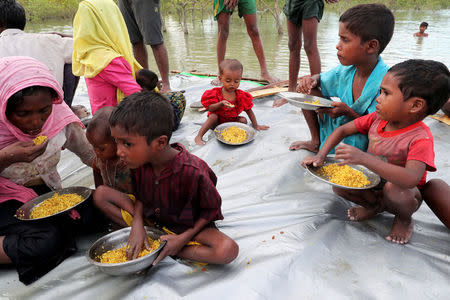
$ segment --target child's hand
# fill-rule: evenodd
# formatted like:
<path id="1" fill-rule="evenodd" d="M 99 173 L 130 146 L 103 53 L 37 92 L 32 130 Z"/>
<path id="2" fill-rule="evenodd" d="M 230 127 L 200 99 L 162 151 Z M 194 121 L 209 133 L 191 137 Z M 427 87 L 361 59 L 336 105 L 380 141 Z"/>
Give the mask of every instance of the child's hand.
<path id="1" fill-rule="evenodd" d="M 221 103 L 225 106 L 230 107 L 228 108 L 233 108 L 236 106 L 230 102 L 226 100 L 222 100 Z"/>
<path id="2" fill-rule="evenodd" d="M 317 111 L 319 115 L 323 114 L 327 114 L 329 116 L 334 119 L 344 115 L 347 115 L 349 109 L 350 109 L 348 105 L 342 102 L 339 102 L 335 101 L 330 104 L 334 107 L 332 108 L 318 108 Z"/>
<path id="3" fill-rule="evenodd" d="M 152 265 L 156 265 L 156 264 L 167 256 L 170 256 L 175 255 L 187 244 L 189 240 L 187 240 L 181 235 L 171 234 L 169 235 L 164 235 L 160 237 L 161 242 L 162 241 L 167 241 L 166 245 L 163 248 L 158 256 L 155 260 Z"/>
<path id="4" fill-rule="evenodd" d="M 316 80 L 309 75 L 302 77 L 298 80 L 297 85 L 297 92 L 306 94 L 310 94 L 312 89 L 316 87 L 317 85 L 317 80 Z"/>
<path id="5" fill-rule="evenodd" d="M 305 169 L 307 165 L 311 165 L 311 164 L 315 167 L 321 166 L 323 164 L 324 160 L 324 158 L 318 155 L 314 155 L 316 156 L 308 156 L 302 160 L 301 164 Z"/>
<path id="6" fill-rule="evenodd" d="M 146 232 L 144 226 L 132 226 L 127 245 L 126 252 L 127 259 L 131 260 L 137 258 L 139 253 L 141 251 L 143 244 L 147 250 L 151 250 L 151 249 Z"/>
<path id="7" fill-rule="evenodd" d="M 355 147 L 342 143 L 336 147 L 335 154 L 335 159 L 339 160 L 343 160 L 337 164 L 340 164 L 338 165 L 350 164 L 354 164 L 358 165 L 363 164 L 365 158 L 368 154 Z"/>
<path id="8" fill-rule="evenodd" d="M 260 130 L 266 130 L 270 128 L 269 126 L 265 125 L 257 125 L 253 127 L 255 128 L 255 129 L 259 131 Z"/>

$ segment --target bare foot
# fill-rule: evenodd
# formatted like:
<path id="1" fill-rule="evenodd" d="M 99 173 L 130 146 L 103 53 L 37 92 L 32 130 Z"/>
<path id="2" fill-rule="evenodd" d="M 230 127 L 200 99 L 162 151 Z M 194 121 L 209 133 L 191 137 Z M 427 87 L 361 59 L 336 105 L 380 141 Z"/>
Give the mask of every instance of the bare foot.
<path id="1" fill-rule="evenodd" d="M 217 76 L 215 79 L 210 82 L 212 84 L 210 85 L 217 86 L 221 86 L 222 84 Z"/>
<path id="2" fill-rule="evenodd" d="M 201 136 L 196 136 L 195 139 L 195 143 L 198 145 L 202 145 L 200 146 L 207 144 L 203 141 Z"/>
<path id="3" fill-rule="evenodd" d="M 283 98 L 279 98 L 281 99 L 278 99 L 274 101 L 272 106 L 275 107 L 279 107 L 287 103 L 287 100 Z"/>
<path id="4" fill-rule="evenodd" d="M 352 207 L 348 209 L 347 213 L 349 220 L 354 221 L 361 221 L 366 220 L 376 215 L 378 213 L 374 210 L 368 209 L 364 207 Z"/>
<path id="5" fill-rule="evenodd" d="M 408 242 L 412 234 L 413 230 L 413 221 L 411 217 L 410 218 L 406 220 L 402 220 L 397 216 L 395 216 L 392 227 L 390 232 L 387 237 L 386 235 L 386 240 L 396 243 L 400 244 L 404 244 Z"/>
<path id="6" fill-rule="evenodd" d="M 265 80 L 269 82 L 269 84 L 276 83 L 280 81 L 278 78 L 272 76 L 268 73 L 262 73 L 261 75 L 261 79 Z"/>
<path id="7" fill-rule="evenodd" d="M 295 141 L 290 145 L 289 150 L 293 151 L 303 149 L 316 153 L 319 151 L 319 144 L 311 141 Z"/>
<path id="8" fill-rule="evenodd" d="M 162 93 L 166 93 L 171 91 L 170 83 L 168 82 L 162 82 L 161 87 L 161 88 L 160 92 Z"/>

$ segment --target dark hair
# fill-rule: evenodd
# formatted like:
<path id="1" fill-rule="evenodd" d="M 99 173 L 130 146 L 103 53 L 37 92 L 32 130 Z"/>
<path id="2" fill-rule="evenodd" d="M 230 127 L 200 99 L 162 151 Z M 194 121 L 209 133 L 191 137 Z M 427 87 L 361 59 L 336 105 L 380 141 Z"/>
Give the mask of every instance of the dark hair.
<path id="1" fill-rule="evenodd" d="M 141 69 L 136 72 L 136 79 L 137 83 L 142 87 L 140 88 L 146 89 L 150 91 L 154 89 L 157 86 L 158 82 L 158 78 L 157 74 L 150 70 L 146 69 Z"/>
<path id="2" fill-rule="evenodd" d="M 151 91 L 143 91 L 141 92 L 135 93 L 123 99 L 112 114 L 109 120 L 110 126 L 121 126 L 127 133 L 136 133 L 147 138 L 147 143 L 150 144 L 152 140 L 160 136 L 165 135 L 170 139 L 174 126 L 174 114 L 173 109 L 168 99 L 163 95 L 159 93 Z"/>
<path id="3" fill-rule="evenodd" d="M 428 23 L 426 22 L 422 22 L 419 27 L 428 27 Z"/>
<path id="4" fill-rule="evenodd" d="M 448 68 L 442 63 L 431 60 L 427 60 L 411 59 L 395 65 L 387 71 L 391 73 L 399 80 L 399 88 L 403 95 L 405 101 L 412 97 L 419 97 L 424 99 L 427 104 L 427 115 L 436 113 L 447 101 L 450 95 L 450 84 L 449 79 L 450 74 Z"/>
<path id="5" fill-rule="evenodd" d="M 95 112 L 94 116 L 92 118 L 89 122 L 87 127 L 86 132 L 91 132 L 95 131 L 101 134 L 106 139 L 111 139 L 111 134 L 109 122 L 109 119 L 111 115 L 115 109 L 116 108 L 111 106 L 107 106 L 101 108 Z"/>
<path id="6" fill-rule="evenodd" d="M 391 39 L 393 34 L 395 21 L 393 13 L 385 5 L 379 4 L 361 4 L 353 7 L 344 12 L 338 21 L 344 23 L 347 29 L 354 34 L 360 37 L 362 43 L 375 39 L 379 42 L 379 54 L 381 54 Z"/>
<path id="7" fill-rule="evenodd" d="M 240 70 L 242 74 L 243 70 L 243 65 L 236 59 L 224 59 L 219 65 L 219 75 L 222 75 L 224 70 L 227 69 L 231 70 L 232 71 Z"/>
<path id="8" fill-rule="evenodd" d="M 0 0 L 0 26 L 8 28 L 12 28 L 17 29 L 24 30 L 26 23 L 25 9 L 15 0 Z"/>
<path id="9" fill-rule="evenodd" d="M 6 108 L 5 113 L 8 116 L 11 112 L 15 111 L 17 107 L 21 105 L 24 101 L 24 96 L 28 96 L 35 95 L 41 92 L 49 93 L 52 99 L 57 99 L 59 96 L 56 91 L 49 87 L 39 86 L 30 86 L 19 91 L 14 94 L 8 99 Z"/>

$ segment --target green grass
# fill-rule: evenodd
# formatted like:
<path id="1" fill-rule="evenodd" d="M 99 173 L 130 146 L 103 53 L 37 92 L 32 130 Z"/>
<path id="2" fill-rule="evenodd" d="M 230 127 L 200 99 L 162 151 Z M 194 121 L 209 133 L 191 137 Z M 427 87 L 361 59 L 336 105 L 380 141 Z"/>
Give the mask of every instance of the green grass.
<path id="1" fill-rule="evenodd" d="M 78 5 L 81 0 L 17 0 L 25 8 L 28 20 L 34 21 L 39 20 L 65 18 L 72 18 L 76 12 Z M 364 3 L 371 3 L 375 2 L 384 4 L 393 10 L 402 9 L 429 10 L 427 9 L 436 10 L 450 8 L 450 0 L 340 0 L 339 3 L 328 5 L 326 9 L 335 10 L 341 12 L 357 4 Z M 177 2 L 192 2 L 192 0 L 170 0 L 172 1 L 162 0 L 162 11 L 164 14 L 171 13 L 176 13 Z M 197 3 L 210 3 L 210 5 L 206 5 L 205 12 L 211 13 L 212 7 L 212 0 L 196 0 Z M 258 8 L 262 10 L 264 7 L 262 0 L 257 0 Z M 265 5 L 272 4 L 274 0 L 264 0 Z M 280 0 L 278 5 L 282 6 L 285 2 L 284 0 Z"/>

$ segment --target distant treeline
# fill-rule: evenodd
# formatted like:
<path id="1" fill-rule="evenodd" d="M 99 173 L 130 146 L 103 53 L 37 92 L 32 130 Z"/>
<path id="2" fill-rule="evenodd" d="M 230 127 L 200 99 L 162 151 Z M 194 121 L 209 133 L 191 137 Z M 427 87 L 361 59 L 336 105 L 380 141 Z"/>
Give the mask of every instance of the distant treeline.
<path id="1" fill-rule="evenodd" d="M 17 0 L 26 8 L 27 18 L 34 21 L 39 20 L 63 18 L 72 18 L 77 10 L 80 0 Z M 372 2 L 382 3 L 394 10 L 399 9 L 406 9 L 423 10 L 427 9 L 436 10 L 450 8 L 450 0 L 377 0 L 373 1 L 363 0 L 341 0 L 338 4 L 327 5 L 327 9 L 341 12 L 354 5 L 362 3 L 374 3 Z M 212 6 L 213 0 L 161 0 L 163 15 L 172 14 L 177 14 L 181 17 L 185 12 L 190 18 L 193 14 L 197 17 L 201 18 L 211 16 L 212 12 Z M 269 12 L 273 11 L 276 4 L 280 10 L 284 4 L 285 0 L 257 0 L 257 6 L 259 11 L 264 12 Z"/>

